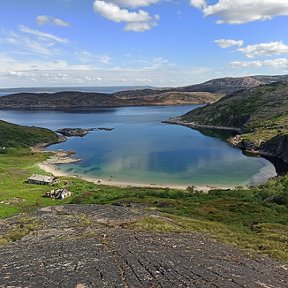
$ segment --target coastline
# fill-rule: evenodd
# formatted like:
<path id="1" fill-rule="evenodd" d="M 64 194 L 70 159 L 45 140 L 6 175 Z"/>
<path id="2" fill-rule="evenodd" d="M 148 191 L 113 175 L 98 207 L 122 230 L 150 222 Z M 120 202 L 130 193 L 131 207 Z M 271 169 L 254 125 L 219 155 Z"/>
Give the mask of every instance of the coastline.
<path id="1" fill-rule="evenodd" d="M 210 190 L 221 189 L 233 189 L 235 186 L 197 185 L 189 185 L 173 184 L 163 185 L 151 183 L 144 183 L 125 181 L 115 181 L 111 179 L 108 180 L 100 178 L 95 178 L 83 175 L 73 175 L 69 173 L 63 171 L 54 165 L 59 164 L 72 163 L 80 161 L 80 159 L 67 156 L 63 157 L 60 155 L 59 157 L 59 152 L 54 152 L 55 154 L 47 160 L 37 164 L 41 169 L 57 177 L 71 177 L 80 179 L 97 184 L 98 185 L 102 185 L 113 186 L 123 188 L 131 187 L 162 188 L 166 188 L 182 190 L 186 190 L 190 186 L 194 186 L 195 190 L 202 191 L 205 193 L 209 192 Z M 66 152 L 61 151 L 62 154 Z"/>
<path id="2" fill-rule="evenodd" d="M 178 119 L 180 118 L 176 117 L 174 118 L 170 118 L 167 120 L 162 121 L 162 123 L 172 124 L 176 125 L 185 126 L 190 128 L 199 129 L 212 129 L 217 130 L 234 131 L 240 133 L 241 133 L 241 129 L 236 127 L 217 126 L 209 125 L 201 125 L 194 122 L 184 122 Z"/>

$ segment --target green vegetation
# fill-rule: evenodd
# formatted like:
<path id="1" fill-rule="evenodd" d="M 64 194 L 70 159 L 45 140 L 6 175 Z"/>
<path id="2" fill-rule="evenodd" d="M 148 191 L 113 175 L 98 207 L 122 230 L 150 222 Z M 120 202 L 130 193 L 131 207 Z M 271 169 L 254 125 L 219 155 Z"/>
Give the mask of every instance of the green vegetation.
<path id="1" fill-rule="evenodd" d="M 129 225 L 128 228 L 145 230 L 183 232 L 197 232 L 206 233 L 223 241 L 243 248 L 249 251 L 257 251 L 281 259 L 288 259 L 288 176 L 271 180 L 266 184 L 248 189 L 238 187 L 233 190 L 213 190 L 207 194 L 197 191 L 192 187 L 186 190 L 163 189 L 153 188 L 122 188 L 98 185 L 79 179 L 62 177 L 59 184 L 53 187 L 49 186 L 31 185 L 25 182 L 32 173 L 43 173 L 36 164 L 46 159 L 51 153 L 34 153 L 26 149 L 11 149 L 6 155 L 0 155 L 0 217 L 6 217 L 21 212 L 28 212 L 40 207 L 71 203 L 76 204 L 109 204 L 129 206 L 134 205 L 162 212 L 162 217 L 147 217 L 135 223 Z M 8 233 L 3 241 L 9 242 L 22 237 L 34 229 L 36 224 L 26 222 L 22 225 L 15 227 Z M 43 197 L 45 192 L 56 187 L 64 187 L 73 192 L 72 197 L 64 200 L 55 200 Z M 86 225 L 86 219 L 79 221 Z"/>
<path id="2" fill-rule="evenodd" d="M 215 103 L 189 112 L 180 118 L 185 122 L 195 122 L 203 125 L 222 126 L 240 128 L 246 133 L 251 133 L 260 128 L 262 132 L 266 129 L 270 139 L 270 136 L 278 134 L 278 129 L 282 129 L 282 133 L 288 133 L 288 100 L 287 96 L 288 90 L 288 84 L 279 82 L 274 83 L 236 92 L 221 99 Z"/>
<path id="3" fill-rule="evenodd" d="M 3 244 L 7 244 L 7 243 L 16 241 L 22 238 L 27 235 L 32 231 L 34 231 L 38 229 L 41 224 L 40 221 L 34 221 L 36 220 L 28 217 L 22 217 L 19 221 L 18 220 L 19 224 L 15 225 L 4 235 L 1 237 L 0 241 L 0 245 Z"/>
<path id="4" fill-rule="evenodd" d="M 57 134 L 50 130 L 42 128 L 34 127 L 29 127 L 21 126 L 13 124 L 0 120 L 0 148 L 7 147 L 5 148 L 18 147 L 27 147 L 35 145 L 41 143 L 55 143 L 59 140 Z M 5 153 L 3 149 L 2 153 Z"/>

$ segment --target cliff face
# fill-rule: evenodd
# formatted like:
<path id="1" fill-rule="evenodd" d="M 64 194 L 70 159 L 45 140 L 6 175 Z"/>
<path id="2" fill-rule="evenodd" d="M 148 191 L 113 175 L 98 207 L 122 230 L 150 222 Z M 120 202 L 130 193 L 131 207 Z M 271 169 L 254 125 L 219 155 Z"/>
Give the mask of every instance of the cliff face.
<path id="1" fill-rule="evenodd" d="M 268 140 L 270 141 L 265 142 L 260 146 L 260 150 L 266 151 L 267 152 L 271 154 L 276 156 L 281 159 L 285 162 L 288 163 L 288 135 L 278 135 Z"/>

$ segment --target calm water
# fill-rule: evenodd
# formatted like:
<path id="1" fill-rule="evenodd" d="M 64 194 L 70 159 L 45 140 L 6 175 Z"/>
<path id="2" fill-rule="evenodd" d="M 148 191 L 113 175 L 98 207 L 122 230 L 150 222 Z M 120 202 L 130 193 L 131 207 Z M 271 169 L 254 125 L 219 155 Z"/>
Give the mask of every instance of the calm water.
<path id="1" fill-rule="evenodd" d="M 268 161 L 259 157 L 246 157 L 241 151 L 230 146 L 222 140 L 202 134 L 198 131 L 189 128 L 161 123 L 161 121 L 173 116 L 180 115 L 197 106 L 186 106 L 139 107 L 104 109 L 91 113 L 81 113 L 14 111 L 0 111 L 0 119 L 20 124 L 40 126 L 55 129 L 69 127 L 80 127 L 84 128 L 103 127 L 114 128 L 114 131 L 95 131 L 82 138 L 70 138 L 67 142 L 52 146 L 48 149 L 68 149 L 77 150 L 77 156 L 83 160 L 75 164 L 63 165 L 60 168 L 73 174 L 91 176 L 103 179 L 109 179 L 111 175 L 117 181 L 125 181 L 162 184 L 173 184 L 198 185 L 202 184 L 215 185 L 242 185 L 259 183 L 276 174 L 274 166 Z"/>

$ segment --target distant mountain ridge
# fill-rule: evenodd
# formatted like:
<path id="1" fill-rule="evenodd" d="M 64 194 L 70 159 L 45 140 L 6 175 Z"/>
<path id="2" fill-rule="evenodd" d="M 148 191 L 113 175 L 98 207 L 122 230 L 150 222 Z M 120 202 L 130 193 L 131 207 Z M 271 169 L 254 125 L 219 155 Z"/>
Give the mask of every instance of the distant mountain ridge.
<path id="1" fill-rule="evenodd" d="M 219 97 L 210 93 L 196 92 L 176 92 L 150 93 L 144 92 L 144 96 L 138 96 L 138 92 L 129 96 L 125 93 L 123 95 L 111 94 L 78 92 L 72 91 L 60 92 L 51 94 L 45 93 L 21 93 L 0 97 L 0 109 L 43 110 L 92 110 L 96 108 L 107 107 L 113 107 L 157 105 L 169 105 L 192 104 L 202 104 L 215 102 Z"/>
<path id="2" fill-rule="evenodd" d="M 181 87 L 175 89 L 176 91 L 191 92 L 199 91 L 204 92 L 223 94 L 226 95 L 237 91 L 243 89 L 250 88 L 265 84 L 270 84 L 274 82 L 278 82 L 280 81 L 284 82 L 288 82 L 288 75 L 280 75 L 272 76 L 258 75 L 256 76 L 234 77 L 230 77 L 214 79 L 204 82 L 204 83 Z"/>
<path id="3" fill-rule="evenodd" d="M 105 93 L 70 91 L 65 91 L 53 93 L 28 93 L 24 92 L 0 97 L 0 109 L 16 109 L 61 110 L 90 110 L 99 107 L 143 106 L 148 105 L 171 105 L 194 104 L 207 104 L 215 102 L 223 96 L 233 92 L 279 81 L 288 82 L 288 75 L 281 75 L 277 76 L 256 76 L 238 77 L 234 78 L 230 77 L 210 80 L 201 84 L 197 84 L 183 87 L 173 88 L 150 88 L 122 91 L 109 94 Z"/>

